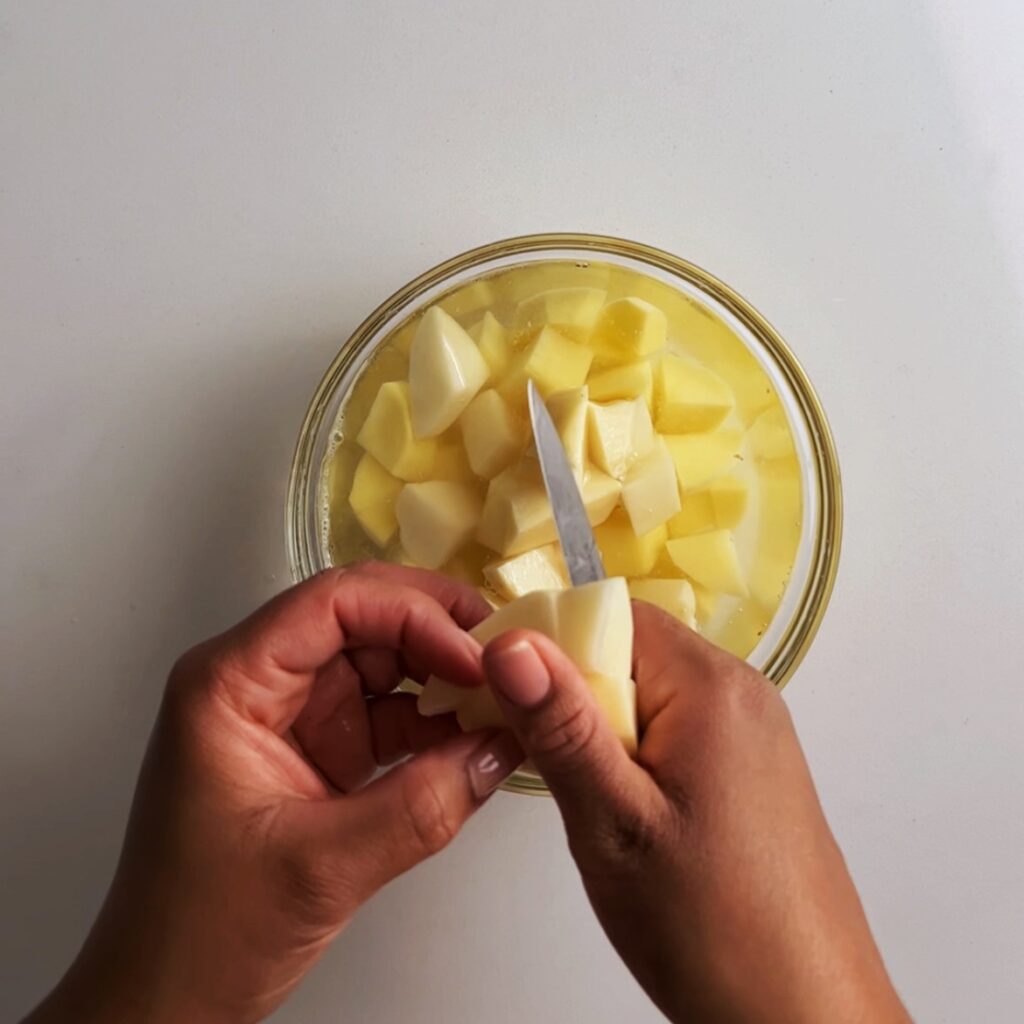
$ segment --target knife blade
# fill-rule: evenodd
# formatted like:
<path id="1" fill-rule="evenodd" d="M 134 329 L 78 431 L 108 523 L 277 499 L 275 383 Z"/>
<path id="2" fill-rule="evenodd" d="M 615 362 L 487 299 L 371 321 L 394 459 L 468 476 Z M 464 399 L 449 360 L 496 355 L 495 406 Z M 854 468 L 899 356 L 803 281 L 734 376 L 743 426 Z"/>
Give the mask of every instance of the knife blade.
<path id="1" fill-rule="evenodd" d="M 549 412 L 532 378 L 527 384 L 529 413 L 543 480 L 550 501 L 564 559 L 572 585 L 577 586 L 607 578 L 576 479 L 569 464 L 562 442 Z"/>

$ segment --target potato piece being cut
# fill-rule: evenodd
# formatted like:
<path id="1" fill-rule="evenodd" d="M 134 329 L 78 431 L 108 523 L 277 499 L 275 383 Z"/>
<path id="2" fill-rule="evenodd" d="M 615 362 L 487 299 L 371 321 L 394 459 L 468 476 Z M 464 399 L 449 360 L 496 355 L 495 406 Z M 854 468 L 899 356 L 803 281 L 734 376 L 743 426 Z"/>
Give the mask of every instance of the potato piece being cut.
<path id="1" fill-rule="evenodd" d="M 634 628 L 625 580 L 611 578 L 582 587 L 559 591 L 536 591 L 500 608 L 471 632 L 483 644 L 512 629 L 525 628 L 539 631 L 556 642 L 578 664 L 613 729 L 631 753 L 636 747 L 635 685 L 630 677 Z M 467 730 L 504 725 L 501 713 L 488 687 L 460 688 L 431 677 L 418 698 L 418 709 L 426 715 L 456 712 L 461 728 Z M 593 665 L 602 665 L 603 672 L 594 671 Z"/>

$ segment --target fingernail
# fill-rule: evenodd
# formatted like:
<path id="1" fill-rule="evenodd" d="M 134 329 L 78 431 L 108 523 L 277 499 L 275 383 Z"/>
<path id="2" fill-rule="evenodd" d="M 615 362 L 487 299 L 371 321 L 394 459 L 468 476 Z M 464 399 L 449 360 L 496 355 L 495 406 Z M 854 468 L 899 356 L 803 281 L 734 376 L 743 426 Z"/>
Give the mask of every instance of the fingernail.
<path id="1" fill-rule="evenodd" d="M 472 792 L 478 800 L 482 800 L 494 792 L 524 760 L 524 755 L 513 735 L 507 731 L 502 731 L 489 739 L 470 756 L 468 767 L 469 780 Z"/>
<path id="2" fill-rule="evenodd" d="M 520 640 L 506 647 L 502 647 L 488 656 L 486 667 L 489 680 L 501 696 L 514 705 L 526 708 L 533 707 L 546 697 L 550 688 L 551 680 L 546 667 L 532 645 L 527 640 Z"/>

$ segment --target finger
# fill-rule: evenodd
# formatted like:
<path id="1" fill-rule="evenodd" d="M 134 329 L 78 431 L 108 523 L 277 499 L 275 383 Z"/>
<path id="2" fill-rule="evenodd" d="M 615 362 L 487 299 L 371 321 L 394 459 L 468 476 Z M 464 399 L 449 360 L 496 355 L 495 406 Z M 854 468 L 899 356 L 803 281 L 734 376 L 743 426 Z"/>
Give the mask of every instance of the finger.
<path id="1" fill-rule="evenodd" d="M 643 601 L 633 601 L 634 637 L 633 673 L 637 686 L 638 720 L 643 728 L 672 701 L 698 700 L 702 689 L 715 685 L 715 670 L 721 658 L 732 658 L 663 610 Z"/>
<path id="2" fill-rule="evenodd" d="M 630 758 L 600 710 L 576 665 L 551 641 L 540 634 L 519 630 L 504 634 L 486 646 L 483 657 L 484 673 L 521 745 L 546 782 L 559 805 L 571 838 L 604 826 L 609 815 L 636 815 L 649 795 L 650 779 Z"/>
<path id="3" fill-rule="evenodd" d="M 423 591 L 360 572 L 334 570 L 310 579 L 279 596 L 216 642 L 217 680 L 240 712 L 277 731 L 288 728 L 306 700 L 317 669 L 345 647 L 383 647 L 401 651 L 405 659 L 423 670 L 471 687 L 480 680 L 479 644 L 460 628 L 443 606 Z"/>
<path id="4" fill-rule="evenodd" d="M 711 707 L 733 699 L 778 701 L 778 695 L 768 680 L 741 660 L 715 646 L 660 609 L 643 602 L 634 602 L 634 676 L 637 686 L 637 710 L 642 739 L 636 760 L 661 784 L 675 777 L 678 764 L 686 763 L 680 752 L 702 748 L 706 741 L 702 733 L 721 721 L 720 716 L 708 712 Z"/>
<path id="5" fill-rule="evenodd" d="M 303 754 L 332 786 L 343 792 L 349 792 L 365 782 L 371 776 L 376 764 L 366 706 L 357 675 L 345 654 L 340 653 L 319 671 L 307 701 L 295 719 L 293 733 Z"/>
<path id="6" fill-rule="evenodd" d="M 376 561 L 368 561 L 350 566 L 348 571 L 365 576 L 415 588 L 432 597 L 445 608 L 456 622 L 465 629 L 471 629 L 491 613 L 492 608 L 476 589 L 468 584 L 439 573 L 415 567 Z"/>
<path id="7" fill-rule="evenodd" d="M 459 735 L 461 731 L 454 716 L 450 714 L 427 717 L 420 715 L 416 707 L 416 697 L 411 694 L 391 694 L 373 699 L 366 703 L 375 762 L 379 765 L 386 766 L 411 754 L 417 754 Z"/>
<path id="8" fill-rule="evenodd" d="M 308 804 L 293 811 L 307 820 L 300 825 L 322 856 L 338 857 L 338 870 L 349 879 L 360 901 L 366 899 L 387 882 L 447 846 L 468 819 L 520 763 L 523 754 L 509 733 L 462 735 L 413 758 L 373 782 L 356 794 L 333 801 L 326 814 L 324 804 Z"/>
<path id="9" fill-rule="evenodd" d="M 390 649 L 369 647 L 354 649 L 348 652 L 349 659 L 359 676 L 363 692 L 367 694 L 378 695 L 389 693 L 405 678 L 405 673 L 401 665 L 401 660 L 398 652 Z"/>

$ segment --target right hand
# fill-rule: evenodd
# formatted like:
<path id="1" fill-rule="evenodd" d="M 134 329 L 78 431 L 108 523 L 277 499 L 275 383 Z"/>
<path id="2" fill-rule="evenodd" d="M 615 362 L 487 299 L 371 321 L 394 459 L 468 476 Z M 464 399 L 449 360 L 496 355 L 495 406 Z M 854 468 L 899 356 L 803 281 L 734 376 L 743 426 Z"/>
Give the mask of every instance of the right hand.
<path id="1" fill-rule="evenodd" d="M 596 706 L 579 671 L 557 646 L 536 632 L 516 631 L 497 638 L 484 650 L 484 672 L 522 746 L 548 784 L 563 816 L 570 846 L 592 905 L 608 936 L 641 985 L 671 1020 L 679 1022 L 905 1022 L 910 1020 L 888 978 L 845 863 L 825 819 L 786 706 L 773 686 L 751 666 L 721 651 L 655 607 L 634 603 L 637 699 L 641 739 L 636 761 L 630 759 Z"/>

